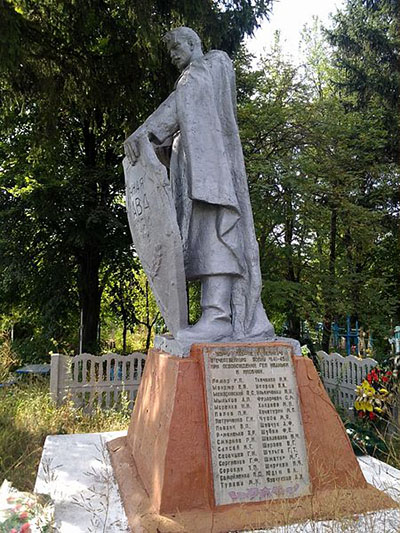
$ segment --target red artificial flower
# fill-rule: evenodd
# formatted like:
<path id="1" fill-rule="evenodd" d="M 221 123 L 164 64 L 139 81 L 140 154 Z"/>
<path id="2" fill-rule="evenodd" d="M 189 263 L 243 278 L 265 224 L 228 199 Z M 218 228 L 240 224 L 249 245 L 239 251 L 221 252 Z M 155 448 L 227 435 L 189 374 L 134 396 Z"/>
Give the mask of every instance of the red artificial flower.
<path id="1" fill-rule="evenodd" d="M 376 417 L 376 416 L 373 412 L 369 412 L 369 418 L 370 420 L 374 420 Z"/>
<path id="2" fill-rule="evenodd" d="M 369 383 L 370 385 L 372 381 L 372 377 L 369 373 L 367 376 L 367 380 Z"/>
<path id="3" fill-rule="evenodd" d="M 31 533 L 30 524 L 27 522 L 21 526 L 20 531 L 22 533 Z"/>
<path id="4" fill-rule="evenodd" d="M 364 411 L 358 411 L 358 415 L 361 419 L 364 415 Z"/>
<path id="5" fill-rule="evenodd" d="M 22 512 L 19 516 L 20 520 L 26 520 L 28 517 L 29 516 L 27 512 L 25 511 L 26 512 Z"/>
<path id="6" fill-rule="evenodd" d="M 389 378 L 385 376 L 382 376 L 382 381 L 384 382 L 388 382 L 389 380 Z"/>

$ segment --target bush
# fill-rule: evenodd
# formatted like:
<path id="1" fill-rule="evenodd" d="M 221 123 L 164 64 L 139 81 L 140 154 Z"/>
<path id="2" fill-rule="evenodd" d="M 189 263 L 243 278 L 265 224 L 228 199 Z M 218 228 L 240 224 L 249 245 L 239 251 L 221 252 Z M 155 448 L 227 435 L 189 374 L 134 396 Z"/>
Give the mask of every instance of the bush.
<path id="1" fill-rule="evenodd" d="M 355 418 L 353 421 L 343 417 L 343 413 L 340 412 L 354 451 L 356 455 L 369 455 L 387 463 L 400 470 L 400 436 L 396 423 L 390 419 L 386 421 L 386 425 L 374 423 L 369 418 Z"/>

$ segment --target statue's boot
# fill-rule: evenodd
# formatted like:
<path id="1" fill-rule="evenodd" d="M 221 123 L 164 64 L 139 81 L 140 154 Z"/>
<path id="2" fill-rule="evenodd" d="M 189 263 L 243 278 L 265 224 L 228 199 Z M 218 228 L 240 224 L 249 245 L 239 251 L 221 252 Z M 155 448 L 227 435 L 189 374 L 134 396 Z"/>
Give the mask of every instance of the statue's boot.
<path id="1" fill-rule="evenodd" d="M 232 276 L 224 275 L 216 275 L 202 277 L 201 300 L 202 316 L 196 324 L 188 327 L 179 331 L 176 336 L 177 340 L 185 344 L 190 344 L 198 342 L 210 342 L 228 339 L 232 336 L 233 330 L 231 320 L 231 308 Z"/>

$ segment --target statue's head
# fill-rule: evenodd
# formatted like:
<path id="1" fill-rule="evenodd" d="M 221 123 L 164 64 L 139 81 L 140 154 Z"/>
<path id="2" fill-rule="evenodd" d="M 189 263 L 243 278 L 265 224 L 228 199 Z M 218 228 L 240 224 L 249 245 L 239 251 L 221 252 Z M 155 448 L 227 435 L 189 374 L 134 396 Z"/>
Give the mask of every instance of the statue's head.
<path id="1" fill-rule="evenodd" d="M 196 32 L 187 27 L 180 27 L 168 32 L 163 38 L 163 40 L 166 44 L 171 57 L 171 61 L 181 71 L 187 67 L 191 61 L 202 56 L 201 41 Z"/>

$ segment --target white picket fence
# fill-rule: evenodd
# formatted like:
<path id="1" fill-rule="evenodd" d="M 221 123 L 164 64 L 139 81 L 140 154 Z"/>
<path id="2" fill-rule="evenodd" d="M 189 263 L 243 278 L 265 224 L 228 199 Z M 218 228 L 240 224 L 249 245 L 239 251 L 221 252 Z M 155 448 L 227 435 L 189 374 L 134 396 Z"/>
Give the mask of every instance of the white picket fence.
<path id="1" fill-rule="evenodd" d="M 83 407 L 85 411 L 90 412 L 94 407 L 109 408 L 121 405 L 122 393 L 132 409 L 140 382 L 145 362 L 145 354 L 137 352 L 125 356 L 112 353 L 100 356 L 96 356 L 89 354 L 82 354 L 72 357 L 60 354 L 53 354 L 51 358 L 50 390 L 52 399 L 58 404 L 62 403 L 67 398 L 72 400 L 77 407 Z M 323 351 L 318 351 L 317 355 L 320 362 L 322 380 L 325 388 L 335 404 L 343 408 L 352 410 L 356 396 L 355 389 L 377 363 L 373 358 L 359 359 L 353 356 L 344 357 L 337 353 L 328 354 Z"/>
<path id="2" fill-rule="evenodd" d="M 82 407 L 86 412 L 90 412 L 94 407 L 108 408 L 120 406 L 122 401 L 127 402 L 132 409 L 145 364 L 145 357 L 143 353 L 136 352 L 125 356 L 112 353 L 100 356 L 88 354 L 81 354 L 72 357 L 60 354 L 53 354 L 51 358 L 50 391 L 52 398 L 58 405 L 67 399 L 71 399 L 77 407 Z"/>
<path id="3" fill-rule="evenodd" d="M 352 410 L 356 396 L 355 387 L 360 384 L 373 367 L 379 364 L 372 358 L 359 359 L 351 355 L 344 357 L 337 353 L 328 354 L 323 351 L 318 351 L 317 355 L 320 362 L 322 380 L 329 395 L 335 404 L 343 408 Z"/>

